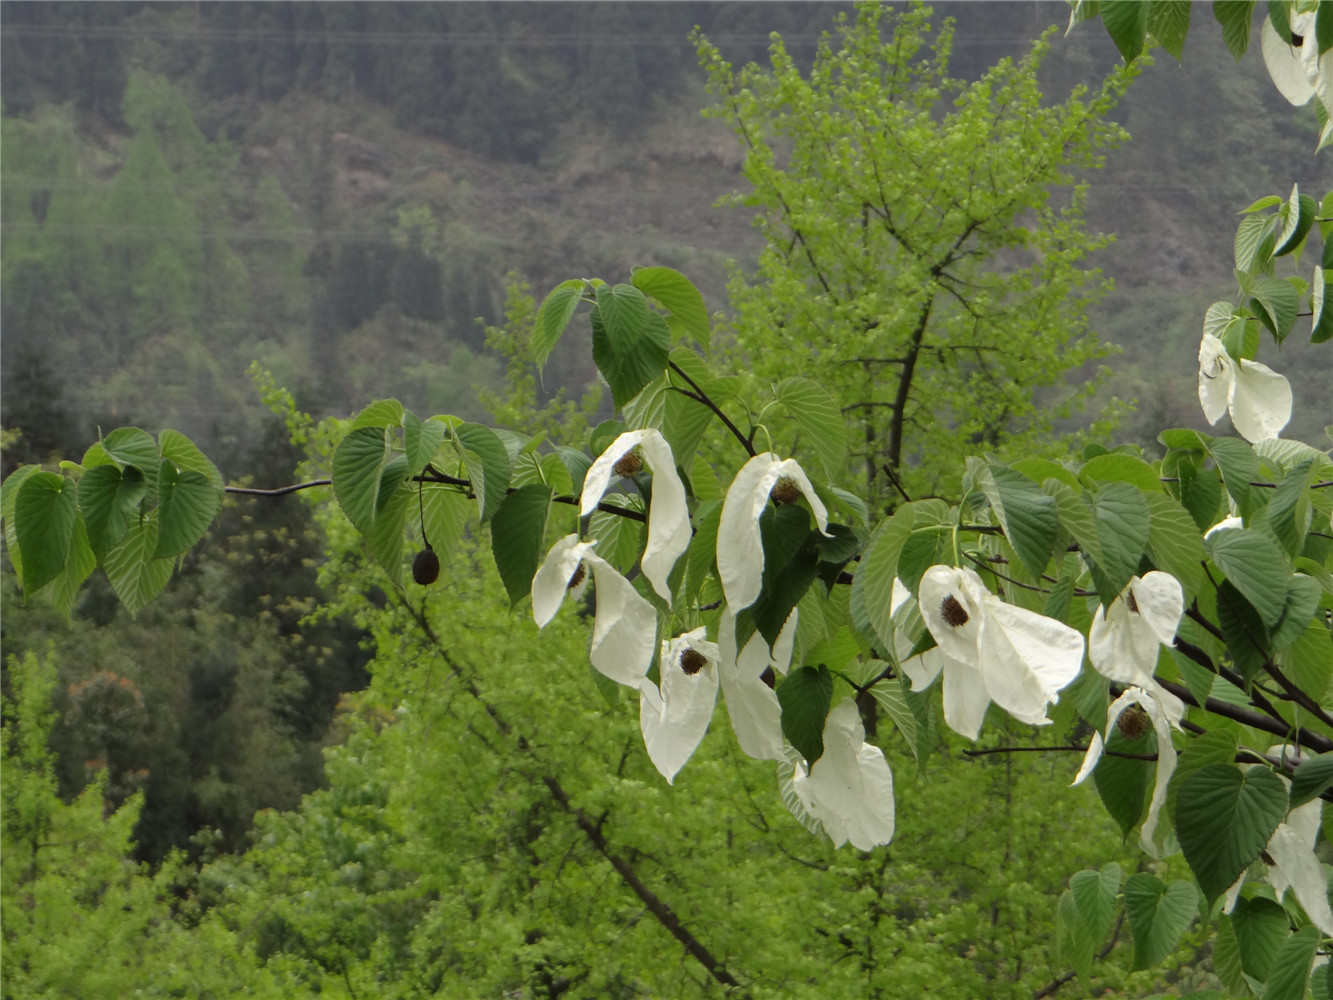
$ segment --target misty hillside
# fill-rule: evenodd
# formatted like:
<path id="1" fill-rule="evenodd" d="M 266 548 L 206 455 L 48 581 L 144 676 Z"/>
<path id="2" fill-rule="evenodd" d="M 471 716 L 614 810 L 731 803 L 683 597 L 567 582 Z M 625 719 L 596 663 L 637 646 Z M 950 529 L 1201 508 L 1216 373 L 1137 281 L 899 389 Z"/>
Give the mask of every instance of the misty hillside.
<path id="1" fill-rule="evenodd" d="M 683 269 L 723 311 L 728 263 L 747 268 L 760 246 L 743 210 L 713 206 L 739 183 L 740 150 L 724 125 L 699 115 L 709 101 L 687 34 L 697 24 L 734 63 L 763 58 L 769 31 L 780 31 L 797 57 L 808 59 L 840 7 L 823 4 L 3 4 L 4 425 L 24 433 L 7 462 L 82 450 L 103 424 L 177 425 L 223 456 L 252 436 L 260 406 L 245 371 L 256 360 L 316 413 L 348 413 L 374 398 L 394 395 L 416 410 L 485 417 L 476 388 L 497 384 L 501 364 L 485 348 L 483 325 L 501 322 L 507 281 L 526 281 L 535 296 L 569 275 L 621 278 L 632 265 L 663 264 Z M 1232 293 L 1231 246 L 1237 211 L 1258 197 L 1320 182 L 1312 154 L 1315 118 L 1289 113 L 1253 51 L 1236 70 L 1210 17 L 1199 13 L 1182 66 L 1164 55 L 1132 87 L 1118 114 L 1134 138 L 1090 178 L 1088 228 L 1117 235 L 1097 262 L 1118 287 L 1094 312 L 1101 337 L 1123 346 L 1111 392 L 1144 400 L 1123 435 L 1149 444 L 1161 425 L 1199 424 L 1193 361 L 1203 309 Z M 959 23 L 952 69 L 970 78 L 1068 17 L 1063 3 L 941 4 Z M 1050 96 L 1099 81 L 1119 57 L 1097 24 L 1057 39 L 1044 73 Z M 1312 439 L 1329 417 L 1329 352 L 1306 351 L 1294 336 L 1273 365 L 1288 373 L 1301 406 L 1288 433 Z M 572 350 L 553 360 L 545 385 L 580 387 L 594 376 L 589 357 Z"/>

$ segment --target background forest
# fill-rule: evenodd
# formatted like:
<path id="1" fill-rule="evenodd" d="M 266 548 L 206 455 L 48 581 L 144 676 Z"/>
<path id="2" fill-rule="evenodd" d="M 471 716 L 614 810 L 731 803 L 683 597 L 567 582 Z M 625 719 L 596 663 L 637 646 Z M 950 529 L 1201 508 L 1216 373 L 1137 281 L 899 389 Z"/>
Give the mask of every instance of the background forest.
<path id="1" fill-rule="evenodd" d="M 886 747 L 904 781 L 898 824 L 924 833 L 862 855 L 812 840 L 728 740 L 707 742 L 674 788 L 661 783 L 640 749 L 634 711 L 602 701 L 588 679 L 583 624 L 566 620 L 541 639 L 482 561 L 460 552 L 449 590 L 419 607 L 397 600 L 336 516 L 297 500 L 234 500 L 161 598 L 132 619 L 95 576 L 68 623 L 41 602 L 24 603 L 5 564 L 5 996 L 587 996 L 688 996 L 716 989 L 623 879 L 631 870 L 755 996 L 1027 996 L 1075 990 L 1053 933 L 1055 901 L 1068 875 L 1093 859 L 1140 863 L 1056 759 L 961 758 L 915 767 L 907 749 Z M 539 384 L 520 355 L 536 295 L 570 274 L 620 274 L 641 263 L 680 268 L 725 315 L 729 275 L 754 269 L 762 241 L 747 209 L 713 204 L 742 186 L 742 153 L 724 122 L 699 116 L 712 101 L 688 33 L 695 24 L 734 66 L 763 59 L 772 30 L 806 63 L 840 7 L 826 4 L 4 4 L 0 7 L 3 338 L 0 343 L 4 467 L 80 455 L 102 426 L 176 427 L 192 436 L 233 482 L 278 486 L 323 445 L 313 422 L 392 395 L 414 410 L 577 430 L 610 415 L 610 398 L 580 403 L 596 376 L 585 344 L 553 355 Z M 1088 176 L 1087 230 L 1116 236 L 1092 261 L 1115 284 L 1088 308 L 1091 329 L 1119 349 L 1079 428 L 1116 398 L 1139 401 L 1115 437 L 1152 449 L 1161 426 L 1202 426 L 1193 387 L 1199 328 L 1207 303 L 1230 294 L 1234 212 L 1294 179 L 1313 186 L 1315 117 L 1290 114 L 1254 57 L 1237 69 L 1200 16 L 1183 64 L 1164 56 L 1131 84 L 1114 115 L 1133 137 Z M 950 71 L 970 80 L 1067 17 L 1063 3 L 937 5 L 958 23 Z M 1040 79 L 1051 100 L 1104 79 L 1120 58 L 1100 31 L 1055 38 Z M 1132 994 L 1215 982 L 1201 931 L 1161 973 L 1134 973 L 1123 945 L 1108 955 L 1096 988 Z M 1330 357 L 1292 339 L 1279 361 L 1301 403 L 1286 436 L 1314 441 L 1329 413 Z"/>

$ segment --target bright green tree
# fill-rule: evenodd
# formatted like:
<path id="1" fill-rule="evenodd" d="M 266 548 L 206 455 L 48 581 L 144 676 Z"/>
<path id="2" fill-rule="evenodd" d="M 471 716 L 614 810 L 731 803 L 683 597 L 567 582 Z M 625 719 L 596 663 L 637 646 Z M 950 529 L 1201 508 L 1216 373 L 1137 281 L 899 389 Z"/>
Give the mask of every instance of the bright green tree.
<path id="1" fill-rule="evenodd" d="M 132 859 L 132 834 L 142 800 L 137 796 L 118 808 L 104 798 L 104 782 L 93 782 L 70 804 L 56 794 L 55 764 L 48 745 L 55 716 L 50 704 L 57 674 L 49 659 L 30 653 L 9 659 L 5 675 L 12 698 L 3 699 L 4 723 L 0 760 L 3 795 L 3 948 L 0 952 L 0 997 L 24 1000 L 37 997 L 112 1000 L 134 995 L 212 997 L 226 995 L 281 996 L 267 987 L 267 973 L 250 958 L 246 944 L 217 922 L 192 929 L 182 920 L 178 890 L 189 881 L 189 870 L 174 856 L 154 873 Z"/>
<path id="2" fill-rule="evenodd" d="M 730 123 L 745 155 L 743 173 L 751 189 L 730 201 L 753 209 L 764 243 L 755 273 L 738 271 L 732 279 L 730 329 L 745 367 L 774 382 L 799 372 L 818 380 L 840 400 L 866 489 L 878 500 L 955 489 L 960 458 L 978 446 L 1011 455 L 1052 452 L 1052 422 L 1087 397 L 1095 384 L 1065 385 L 1064 376 L 1107 354 L 1088 326 L 1086 311 L 1105 283 L 1085 259 L 1106 241 L 1083 230 L 1084 171 L 1101 165 L 1103 153 L 1127 137 L 1108 117 L 1134 72 L 1117 69 L 1091 97 L 1079 90 L 1057 103 L 1044 100 L 1037 79 L 1050 36 L 1017 62 L 1003 60 L 970 84 L 947 75 L 953 28 L 948 18 L 932 36 L 930 9 L 916 6 L 899 15 L 869 3 L 820 46 L 812 69 L 806 74 L 775 35 L 769 68 L 731 66 L 705 37 L 695 39 L 716 105 L 709 113 Z"/>
<path id="3" fill-rule="evenodd" d="M 379 572 L 365 561 L 355 538 L 335 525 L 325 580 L 375 642 L 372 687 L 350 701 L 342 723 L 349 738 L 328 755 L 329 788 L 308 798 L 299 812 L 258 816 L 257 844 L 242 859 L 222 858 L 200 873 L 198 900 L 232 933 L 249 929 L 259 958 L 293 995 L 528 994 L 565 997 L 725 995 L 726 990 L 752 996 L 916 997 L 926 988 L 948 997 L 1023 997 L 1061 977 L 1065 968 L 1049 930 L 1050 902 L 1069 868 L 1123 852 L 1115 831 L 1098 821 L 1085 794 L 1052 793 L 1052 759 L 982 756 L 966 771 L 935 765 L 923 774 L 903 823 L 931 831 L 931 837 L 861 854 L 840 853 L 790 822 L 729 737 L 707 742 L 691 760 L 689 780 L 666 787 L 640 750 L 634 699 L 605 700 L 587 681 L 584 631 L 574 619 L 552 624 L 539 640 L 532 625 L 511 618 L 502 581 L 468 544 L 452 553 L 453 584 L 448 596 L 412 589 L 374 598 Z M 1119 985 L 1129 964 L 1123 951 L 1098 981 Z M 911 755 L 898 753 L 895 761 L 910 774 Z"/>

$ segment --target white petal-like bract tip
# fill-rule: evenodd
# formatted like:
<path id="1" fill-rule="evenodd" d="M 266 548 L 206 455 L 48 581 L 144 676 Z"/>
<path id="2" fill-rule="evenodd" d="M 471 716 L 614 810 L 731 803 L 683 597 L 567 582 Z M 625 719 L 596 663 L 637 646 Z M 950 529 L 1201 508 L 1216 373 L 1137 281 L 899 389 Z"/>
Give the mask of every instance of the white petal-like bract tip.
<path id="1" fill-rule="evenodd" d="M 641 699 L 640 714 L 641 730 L 650 758 L 669 783 L 696 749 L 707 729 L 713 713 L 719 683 L 718 672 L 719 647 L 704 638 L 704 628 L 698 628 L 663 643 L 659 665 L 661 684 L 655 685 L 645 677 L 640 682 Z"/>
<path id="2" fill-rule="evenodd" d="M 553 618 L 565 598 L 570 582 L 580 565 L 595 543 L 591 542 L 580 542 L 577 534 L 569 534 L 558 540 L 549 551 L 545 559 L 534 575 L 532 586 L 533 615 L 538 627 L 544 627 Z"/>
<path id="3" fill-rule="evenodd" d="M 596 613 L 590 656 L 593 666 L 605 675 L 622 684 L 635 687 L 651 665 L 655 653 L 656 613 L 653 607 L 613 566 L 589 552 L 586 558 L 595 578 L 596 594 Z"/>
<path id="4" fill-rule="evenodd" d="M 820 819 L 835 846 L 850 841 L 858 850 L 869 850 L 893 839 L 895 821 L 892 773 L 879 748 L 864 742 L 864 730 L 854 700 L 847 698 L 829 712 L 824 729 L 824 755 L 810 768 L 807 786 L 813 802 L 813 814 Z"/>
<path id="5" fill-rule="evenodd" d="M 1234 380 L 1229 407 L 1234 427 L 1247 441 L 1254 442 L 1277 437 L 1290 420 L 1293 403 L 1293 395 L 1288 379 L 1260 363 L 1243 359 Z"/>
<path id="6" fill-rule="evenodd" d="M 1267 847 L 1267 853 L 1275 863 L 1270 869 L 1269 879 L 1280 899 L 1286 888 L 1290 887 L 1308 916 L 1325 935 L 1333 935 L 1333 912 L 1329 905 L 1327 878 L 1318 857 L 1295 828 L 1284 823 L 1279 825 Z"/>
<path id="7" fill-rule="evenodd" d="M 1104 747 L 1104 740 L 1099 732 L 1094 731 L 1080 769 L 1071 785 L 1079 785 L 1094 771 L 1103 753 Z"/>
<path id="8" fill-rule="evenodd" d="M 756 632 L 747 642 L 743 651 L 736 651 L 735 616 L 728 607 L 723 609 L 718 631 L 719 671 L 722 692 L 728 714 L 739 745 L 744 753 L 758 759 L 784 760 L 786 756 L 785 742 L 781 727 L 781 708 L 774 689 L 761 678 L 767 668 L 785 672 L 790 661 L 796 617 L 794 610 L 771 653 L 763 636 Z"/>
<path id="9" fill-rule="evenodd" d="M 1137 577 L 1132 578 L 1129 588 L 1134 597 L 1138 612 L 1161 644 L 1169 647 L 1174 645 L 1176 630 L 1184 611 L 1184 592 L 1180 582 L 1169 573 L 1155 570 L 1147 573 L 1141 579 Z"/>
<path id="10" fill-rule="evenodd" d="M 1183 590 L 1175 577 L 1160 571 L 1151 571 L 1141 579 L 1135 576 L 1108 608 L 1096 607 L 1089 632 L 1088 643 L 1089 658 L 1097 671 L 1109 679 L 1153 690 L 1160 688 L 1153 676 L 1161 645 L 1174 645 L 1176 628 L 1184 611 Z"/>
<path id="11" fill-rule="evenodd" d="M 1260 363 L 1246 359 L 1238 362 L 1229 356 L 1222 342 L 1215 335 L 1204 333 L 1199 350 L 1199 399 L 1205 415 L 1210 423 L 1216 423 L 1225 411 L 1229 411 L 1234 427 L 1241 436 L 1252 443 L 1276 437 L 1291 419 L 1292 393 L 1288 379 Z"/>
<path id="12" fill-rule="evenodd" d="M 1220 531 L 1238 529 L 1243 529 L 1244 525 L 1243 518 L 1236 516 L 1228 516 L 1208 529 L 1204 534 L 1205 539 Z"/>
<path id="13" fill-rule="evenodd" d="M 774 486 L 783 477 L 789 478 L 809 502 L 820 531 L 828 535 L 827 511 L 804 472 L 793 459 L 782 460 L 769 451 L 752 457 L 738 472 L 727 492 L 719 521 L 716 555 L 721 584 L 728 604 L 737 612 L 749 606 L 759 597 L 765 560 L 759 523 Z"/>
<path id="14" fill-rule="evenodd" d="M 622 433 L 597 459 L 586 474 L 581 499 L 581 514 L 586 517 L 595 510 L 609 486 L 617 463 L 636 447 L 641 449 L 646 463 L 653 473 L 648 516 L 648 535 L 641 563 L 644 574 L 658 594 L 670 604 L 671 598 L 668 577 L 676 562 L 689 545 L 691 534 L 685 489 L 675 466 L 674 456 L 668 443 L 658 430 L 650 427 Z"/>
<path id="15" fill-rule="evenodd" d="M 1263 60 L 1277 89 L 1291 104 L 1298 106 L 1305 105 L 1316 92 L 1309 77 L 1303 58 L 1304 45 L 1298 47 L 1291 44 L 1291 39 L 1283 39 L 1277 32 L 1269 18 L 1265 17 L 1261 29 L 1261 49 Z M 1313 48 L 1317 47 L 1312 31 L 1308 44 Z M 1291 28 L 1296 31 L 1296 20 L 1293 16 Z"/>
<path id="16" fill-rule="evenodd" d="M 1060 622 L 1005 602 L 992 596 L 985 603 L 986 615 L 979 638 L 980 667 L 990 698 L 1016 718 L 1034 724 L 1047 724 L 1046 705 L 1058 700 L 1058 692 L 1074 680 L 1080 670 L 1084 651 L 1083 634 Z"/>

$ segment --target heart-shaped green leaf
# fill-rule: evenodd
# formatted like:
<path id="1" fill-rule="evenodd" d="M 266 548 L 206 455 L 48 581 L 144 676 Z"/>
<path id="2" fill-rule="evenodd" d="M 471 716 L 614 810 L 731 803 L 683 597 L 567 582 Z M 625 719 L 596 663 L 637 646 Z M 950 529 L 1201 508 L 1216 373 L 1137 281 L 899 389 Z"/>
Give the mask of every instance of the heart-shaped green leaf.
<path id="1" fill-rule="evenodd" d="M 1210 903 L 1228 889 L 1243 870 L 1257 858 L 1287 813 L 1288 795 L 1282 781 L 1267 768 L 1256 767 L 1244 772 L 1233 764 L 1207 764 L 1183 779 L 1178 788 L 1175 813 L 1177 835 L 1186 858 Z"/>
<path id="2" fill-rule="evenodd" d="M 823 731 L 833 692 L 833 678 L 825 666 L 804 666 L 790 672 L 776 688 L 781 710 L 782 733 L 811 766 L 823 755 Z"/>
<path id="3" fill-rule="evenodd" d="M 1144 969 L 1156 965 L 1174 951 L 1181 937 L 1198 912 L 1197 892 L 1193 884 L 1183 880 L 1167 883 L 1148 873 L 1136 873 L 1127 880 L 1125 886 L 1125 906 L 1135 944 L 1134 969 Z"/>

